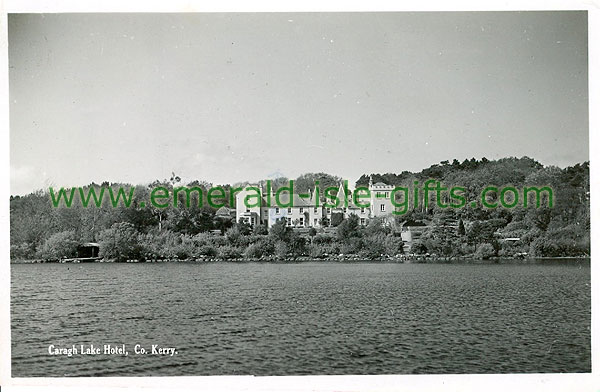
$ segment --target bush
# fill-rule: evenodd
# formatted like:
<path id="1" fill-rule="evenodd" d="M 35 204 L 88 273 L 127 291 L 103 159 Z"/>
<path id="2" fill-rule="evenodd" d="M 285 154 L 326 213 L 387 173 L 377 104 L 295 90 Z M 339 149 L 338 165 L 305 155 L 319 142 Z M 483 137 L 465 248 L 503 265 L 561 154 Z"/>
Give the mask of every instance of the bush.
<path id="1" fill-rule="evenodd" d="M 288 253 L 288 248 L 287 244 L 283 241 L 280 240 L 276 242 L 275 247 L 275 256 L 279 258 L 286 258 Z"/>
<path id="2" fill-rule="evenodd" d="M 474 246 L 467 243 L 463 243 L 460 247 L 460 253 L 463 255 L 469 255 L 474 254 L 475 250 L 475 248 Z"/>
<path id="3" fill-rule="evenodd" d="M 245 249 L 244 256 L 247 258 L 260 258 L 264 256 L 265 255 L 262 247 L 259 243 L 255 243 L 250 245 Z"/>
<path id="4" fill-rule="evenodd" d="M 370 219 L 369 219 L 367 227 L 365 229 L 366 235 L 370 236 L 382 234 L 390 234 L 390 228 L 386 226 L 385 221 L 382 217 L 375 217 Z"/>
<path id="5" fill-rule="evenodd" d="M 291 233 L 291 228 L 287 227 L 286 220 L 282 218 L 277 220 L 277 222 L 270 227 L 269 231 L 269 235 L 275 238 L 280 241 L 287 241 Z"/>
<path id="6" fill-rule="evenodd" d="M 215 244 L 215 238 L 219 238 L 223 239 L 224 238 L 220 236 L 216 236 L 209 233 L 200 233 L 192 237 L 192 239 L 196 247 L 201 247 L 207 245 L 211 245 Z"/>
<path id="7" fill-rule="evenodd" d="M 337 227 L 336 232 L 336 236 L 339 240 L 344 241 L 349 238 L 354 237 L 360 236 L 359 225 L 359 219 L 357 215 L 351 214 L 348 218 L 343 220 Z"/>
<path id="8" fill-rule="evenodd" d="M 479 245 L 476 251 L 474 256 L 479 259 L 488 259 L 496 254 L 493 246 L 491 244 L 485 243 L 480 245 Z"/>
<path id="9" fill-rule="evenodd" d="M 10 258 L 14 260 L 27 260 L 34 259 L 36 255 L 35 247 L 33 243 L 24 242 L 17 245 L 11 245 L 10 250 Z"/>
<path id="10" fill-rule="evenodd" d="M 414 241 L 411 245 L 410 249 L 410 253 L 417 254 L 426 254 L 428 251 L 427 247 L 422 243 L 419 241 Z"/>
<path id="11" fill-rule="evenodd" d="M 39 252 L 41 258 L 49 260 L 54 260 L 71 257 L 75 257 L 77 252 L 78 242 L 74 231 L 65 231 L 52 234 L 43 244 Z"/>
<path id="12" fill-rule="evenodd" d="M 327 245 L 317 244 L 312 243 L 309 247 L 308 252 L 310 257 L 319 259 L 325 257 L 329 253 L 326 251 Z"/>
<path id="13" fill-rule="evenodd" d="M 277 241 L 276 239 L 270 236 L 265 236 L 263 237 L 257 241 L 257 246 L 261 247 L 263 255 L 266 256 L 271 256 L 275 254 L 275 248 Z"/>
<path id="14" fill-rule="evenodd" d="M 266 224 L 259 224 L 255 226 L 253 230 L 253 234 L 258 235 L 264 235 L 268 234 L 268 229 Z"/>
<path id="15" fill-rule="evenodd" d="M 219 257 L 228 260 L 241 258 L 242 254 L 242 251 L 237 247 L 229 245 L 228 245 L 218 248 L 218 253 Z"/>
<path id="16" fill-rule="evenodd" d="M 239 246 L 244 247 L 246 247 L 252 244 L 258 243 L 262 242 L 268 238 L 270 238 L 266 235 L 249 235 L 247 236 L 241 237 L 240 241 L 238 241 Z"/>
<path id="17" fill-rule="evenodd" d="M 288 252 L 290 252 L 293 257 L 297 257 L 303 255 L 306 251 L 306 239 L 298 234 L 297 232 L 292 232 L 289 239 L 287 243 L 288 245 Z"/>
<path id="18" fill-rule="evenodd" d="M 390 256 L 395 256 L 404 253 L 404 243 L 400 237 L 396 237 L 391 235 L 386 235 L 384 241 L 385 253 Z"/>
<path id="19" fill-rule="evenodd" d="M 354 254 L 359 254 L 363 246 L 363 241 L 359 238 L 354 237 L 350 237 L 340 244 L 340 253 L 349 255 Z M 377 246 L 375 242 L 371 242 L 372 245 Z"/>
<path id="20" fill-rule="evenodd" d="M 192 239 L 189 235 L 180 235 L 180 241 L 175 247 L 174 252 L 177 258 L 181 260 L 188 259 L 194 256 L 196 252 L 195 244 Z"/>
<path id="21" fill-rule="evenodd" d="M 565 227 L 550 229 L 531 241 L 529 251 L 530 255 L 537 257 L 552 257 L 575 256 L 590 255 L 590 239 L 589 232 L 578 225 L 570 225 Z"/>
<path id="22" fill-rule="evenodd" d="M 336 227 L 341 224 L 344 219 L 344 214 L 339 212 L 333 212 L 331 216 L 331 226 Z"/>
<path id="23" fill-rule="evenodd" d="M 323 234 L 319 234 L 314 237 L 312 242 L 315 244 L 330 244 L 334 242 L 335 238 L 333 235 Z"/>
<path id="24" fill-rule="evenodd" d="M 138 243 L 141 255 L 147 259 L 174 259 L 179 257 L 179 255 L 186 257 L 192 253 L 195 246 L 193 239 L 189 237 L 189 247 L 187 251 L 181 247 L 182 235 L 166 230 L 159 232 L 153 232 L 138 236 Z"/>
<path id="25" fill-rule="evenodd" d="M 200 247 L 199 247 L 196 252 L 196 256 L 203 256 L 214 257 L 218 255 L 218 249 L 211 245 L 204 245 Z"/>
<path id="26" fill-rule="evenodd" d="M 317 258 L 321 258 L 333 255 L 339 254 L 340 252 L 339 246 L 337 244 L 327 243 L 312 243 L 308 248 L 308 253 L 310 257 Z"/>
<path id="27" fill-rule="evenodd" d="M 229 244 L 234 246 L 240 244 L 242 238 L 242 234 L 239 225 L 234 225 L 234 226 L 230 228 L 226 231 L 225 236 L 226 237 Z"/>
<path id="28" fill-rule="evenodd" d="M 129 259 L 134 259 L 139 258 L 142 250 L 138 242 L 138 233 L 132 224 L 125 222 L 113 224 L 111 228 L 103 230 L 99 235 L 100 252 L 100 256 L 119 261 L 123 261 Z"/>

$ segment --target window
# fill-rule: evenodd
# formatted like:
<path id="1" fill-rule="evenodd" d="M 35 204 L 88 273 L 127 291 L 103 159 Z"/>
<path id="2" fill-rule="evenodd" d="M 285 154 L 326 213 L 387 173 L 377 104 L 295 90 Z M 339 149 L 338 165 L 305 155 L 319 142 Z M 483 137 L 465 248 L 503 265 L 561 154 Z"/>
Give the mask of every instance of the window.
<path id="1" fill-rule="evenodd" d="M 316 206 L 314 209 L 314 213 L 317 213 L 318 212 L 318 208 Z"/>
<path id="2" fill-rule="evenodd" d="M 380 211 L 383 212 L 385 211 L 385 204 L 381 204 L 380 207 Z"/>
<path id="3" fill-rule="evenodd" d="M 278 214 L 280 213 L 280 209 L 279 208 L 275 208 L 275 213 Z"/>
<path id="4" fill-rule="evenodd" d="M 365 225 L 365 218 L 360 218 L 360 223 L 361 225 Z"/>
<path id="5" fill-rule="evenodd" d="M 314 226 L 317 226 L 318 222 L 318 221 L 315 217 L 314 222 Z"/>
<path id="6" fill-rule="evenodd" d="M 301 206 L 299 209 L 300 214 L 301 213 L 303 213 L 303 209 Z"/>
<path id="7" fill-rule="evenodd" d="M 347 212 L 347 208 L 343 208 L 343 212 L 346 213 Z"/>
<path id="8" fill-rule="evenodd" d="M 361 208 L 361 214 L 364 214 L 365 212 L 365 208 L 363 208 L 365 207 Z"/>
<path id="9" fill-rule="evenodd" d="M 389 198 L 389 192 L 385 192 L 385 197 L 388 198 Z"/>
<path id="10" fill-rule="evenodd" d="M 250 208 L 246 208 L 246 212 L 249 213 L 250 212 Z"/>
<path id="11" fill-rule="evenodd" d="M 299 218 L 299 223 L 302 227 L 304 224 L 304 218 L 300 217 L 302 218 Z"/>
<path id="12" fill-rule="evenodd" d="M 328 214 L 331 213 L 331 208 L 327 208 L 326 210 Z"/>
<path id="13" fill-rule="evenodd" d="M 291 226 L 291 218 L 287 217 L 289 218 L 286 218 L 287 225 L 290 226 Z"/>
<path id="14" fill-rule="evenodd" d="M 292 208 L 288 208 L 288 213 L 291 214 L 292 212 Z"/>

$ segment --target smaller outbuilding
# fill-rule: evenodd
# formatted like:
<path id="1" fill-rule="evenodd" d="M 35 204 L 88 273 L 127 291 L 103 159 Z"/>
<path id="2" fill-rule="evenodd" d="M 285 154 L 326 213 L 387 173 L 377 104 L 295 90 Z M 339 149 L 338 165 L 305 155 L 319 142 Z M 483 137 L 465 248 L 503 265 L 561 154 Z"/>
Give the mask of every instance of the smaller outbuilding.
<path id="1" fill-rule="evenodd" d="M 77 251 L 77 258 L 95 258 L 99 256 L 99 251 L 100 245 L 97 243 L 93 243 L 89 242 L 91 243 L 84 243 L 78 246 Z"/>

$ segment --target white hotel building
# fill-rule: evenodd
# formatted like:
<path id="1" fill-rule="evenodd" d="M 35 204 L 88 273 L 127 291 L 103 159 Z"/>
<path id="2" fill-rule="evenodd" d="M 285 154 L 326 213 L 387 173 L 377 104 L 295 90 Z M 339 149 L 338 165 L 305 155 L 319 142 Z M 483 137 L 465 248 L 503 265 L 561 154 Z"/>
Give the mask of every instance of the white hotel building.
<path id="1" fill-rule="evenodd" d="M 333 204 L 332 200 L 320 195 L 318 204 L 314 190 L 306 198 L 296 194 L 292 194 L 293 202 L 291 207 L 285 207 L 277 206 L 275 192 L 272 192 L 269 199 L 261 187 L 257 187 L 260 191 L 261 206 L 247 207 L 244 202 L 246 196 L 251 195 L 252 205 L 255 200 L 256 191 L 243 190 L 236 194 L 236 222 L 244 222 L 254 226 L 258 224 L 266 224 L 269 228 L 280 219 L 285 219 L 288 226 L 297 227 L 313 227 L 317 228 L 330 225 L 333 213 L 342 213 L 345 219 L 352 214 L 358 215 L 360 225 L 366 225 L 369 219 L 375 217 L 391 217 L 394 207 L 391 202 L 391 197 L 394 186 L 379 182 L 374 184 L 370 181 L 368 188 L 370 192 L 369 198 L 364 191 L 358 201 L 358 206 L 354 202 L 352 192 L 348 190 L 348 195 L 342 184 L 338 188 L 337 197 L 340 201 L 339 206 L 335 208 L 326 207 L 325 204 Z M 280 198 L 280 205 L 284 206 L 289 204 L 290 193 L 281 193 Z M 368 204 L 368 208 L 359 206 Z M 345 200 L 349 201 L 346 207 Z"/>

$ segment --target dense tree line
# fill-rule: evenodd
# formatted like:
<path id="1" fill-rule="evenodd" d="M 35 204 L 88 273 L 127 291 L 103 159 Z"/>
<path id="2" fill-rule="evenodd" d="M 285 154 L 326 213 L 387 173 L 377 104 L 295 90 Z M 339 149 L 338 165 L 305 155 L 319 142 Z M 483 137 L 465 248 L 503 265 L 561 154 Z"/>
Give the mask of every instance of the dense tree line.
<path id="1" fill-rule="evenodd" d="M 451 162 L 443 161 L 417 173 L 410 172 L 363 175 L 357 182 L 357 186 L 368 184 L 371 175 L 374 182 L 380 181 L 390 184 L 409 187 L 416 182 L 422 185 L 428 179 L 440 180 L 446 187 L 459 186 L 464 187 L 468 206 L 461 209 L 443 209 L 437 206 L 433 194 L 427 207 L 421 202 L 419 207 L 398 218 L 398 222 L 417 221 L 424 222 L 430 227 L 413 246 L 416 253 L 432 253 L 440 255 L 455 255 L 474 254 L 485 258 L 493 256 L 509 256 L 525 253 L 529 256 L 544 257 L 576 256 L 589 255 L 590 245 L 589 163 L 586 162 L 562 169 L 552 166 L 545 167 L 530 157 L 517 158 L 505 158 L 493 161 L 485 158 Z M 521 190 L 526 186 L 549 186 L 553 191 L 554 204 L 551 208 L 547 206 L 547 198 L 543 199 L 540 208 L 534 208 L 531 193 L 528 207 L 518 204 L 513 208 L 485 208 L 480 203 L 474 208 L 469 206 L 472 201 L 479 201 L 482 190 L 488 186 L 504 187 L 511 186 Z M 490 201 L 497 201 L 499 195 L 492 193 Z"/>
<path id="2" fill-rule="evenodd" d="M 412 244 L 411 253 L 426 253 L 446 256 L 469 255 L 485 258 L 526 253 L 531 256 L 578 256 L 588 254 L 590 245 L 589 166 L 587 162 L 562 169 L 550 166 L 545 167 L 531 158 L 487 160 L 444 161 L 416 173 L 409 172 L 362 175 L 355 185 L 368 185 L 370 175 L 375 182 L 411 187 L 416 181 L 421 184 L 428 179 L 441 180 L 446 186 L 464 186 L 466 199 L 470 202 L 478 198 L 482 189 L 488 185 L 522 187 L 526 185 L 547 185 L 553 188 L 555 202 L 553 208 L 485 208 L 480 205 L 474 208 L 442 209 L 433 201 L 425 208 L 423 204 L 403 215 L 395 217 L 392 226 L 373 218 L 366 227 L 359 227 L 357 219 L 333 215 L 331 223 L 336 229 L 327 233 L 312 230 L 302 235 L 280 223 L 269 230 L 262 226 L 252 228 L 235 224 L 231 218 L 216 215 L 216 208 L 198 205 L 198 193 L 191 193 L 189 208 L 185 207 L 185 193 L 178 194 L 179 207 L 158 208 L 148 205 L 150 190 L 160 185 L 171 191 L 177 186 L 197 187 L 205 193 L 213 185 L 203 181 L 195 181 L 185 184 L 174 173 L 171 178 L 136 187 L 131 205 L 113 207 L 106 196 L 101 206 L 83 207 L 77 198 L 71 207 L 60 205 L 54 208 L 48 190 L 41 190 L 25 196 L 10 196 L 11 259 L 51 259 L 74 256 L 78 244 L 85 242 L 100 242 L 102 256 L 118 260 L 211 257 L 225 258 L 296 257 L 303 255 L 316 258 L 339 254 L 354 254 L 366 258 L 402 254 L 402 243 L 398 236 L 403 227 L 418 224 L 426 227 L 420 239 Z M 309 173 L 296 178 L 296 191 L 303 192 L 310 190 L 317 179 L 323 187 L 338 185 L 342 178 L 323 173 Z M 224 190 L 223 204 L 232 208 L 229 196 L 232 188 L 246 184 L 221 185 Z M 128 189 L 130 184 L 89 184 L 84 189 L 107 187 Z M 273 180 L 274 189 L 287 184 L 287 177 Z"/>

